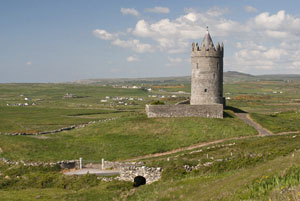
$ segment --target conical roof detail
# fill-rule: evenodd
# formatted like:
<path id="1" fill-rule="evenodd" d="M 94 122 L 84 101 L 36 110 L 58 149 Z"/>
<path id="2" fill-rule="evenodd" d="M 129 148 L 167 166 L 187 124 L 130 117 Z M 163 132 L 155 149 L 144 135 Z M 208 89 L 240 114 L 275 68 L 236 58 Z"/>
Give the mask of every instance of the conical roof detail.
<path id="1" fill-rule="evenodd" d="M 214 47 L 214 45 L 211 37 L 208 30 L 208 26 L 207 28 L 206 35 L 205 35 L 201 45 L 201 47 L 204 46 L 205 48 L 205 50 L 209 50 L 211 46 L 213 49 Z"/>

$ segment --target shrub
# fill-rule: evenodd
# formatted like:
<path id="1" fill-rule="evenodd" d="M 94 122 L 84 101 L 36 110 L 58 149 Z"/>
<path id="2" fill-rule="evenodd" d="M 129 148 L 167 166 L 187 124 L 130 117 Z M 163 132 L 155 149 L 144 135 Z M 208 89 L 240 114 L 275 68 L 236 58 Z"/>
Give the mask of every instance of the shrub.
<path id="1" fill-rule="evenodd" d="M 157 100 L 155 101 L 154 101 L 150 104 L 153 105 L 162 105 L 166 104 L 162 101 Z"/>

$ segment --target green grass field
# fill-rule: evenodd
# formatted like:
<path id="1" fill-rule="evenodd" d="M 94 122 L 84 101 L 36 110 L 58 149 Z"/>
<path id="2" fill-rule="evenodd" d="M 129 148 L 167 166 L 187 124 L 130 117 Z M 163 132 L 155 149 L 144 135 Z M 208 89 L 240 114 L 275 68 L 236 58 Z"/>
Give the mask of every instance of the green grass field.
<path id="1" fill-rule="evenodd" d="M 224 138 L 240 136 L 255 135 L 256 131 L 235 117 L 234 118 L 216 119 L 194 118 L 172 118 L 168 119 L 164 118 L 152 119 L 148 119 L 145 115 L 131 114 L 131 115 L 111 121 L 89 125 L 88 127 L 40 137 L 32 136 L 0 136 L 0 146 L 2 150 L 1 156 L 11 159 L 16 160 L 20 159 L 33 161 L 37 160 L 52 161 L 67 159 L 76 159 L 80 157 L 89 160 L 100 160 L 104 158 L 109 160 L 124 159 L 152 153 L 162 152 L 194 144 L 201 142 L 205 142 Z"/>
<path id="2" fill-rule="evenodd" d="M 157 100 L 172 104 L 185 99 L 189 94 L 180 95 L 179 91 L 190 92 L 190 85 L 175 82 L 147 84 L 142 87 L 153 87 L 151 93 L 141 89 L 115 88 L 111 85 L 97 84 L 0 84 L 0 156 L 12 160 L 37 161 L 54 161 L 83 158 L 85 161 L 100 162 L 101 158 L 108 160 L 123 160 L 154 153 L 159 153 L 204 142 L 241 136 L 248 136 L 250 138 L 224 142 L 218 145 L 197 149 L 156 158 L 143 159 L 147 166 L 163 167 L 164 171 L 161 180 L 150 185 L 133 188 L 131 182 L 122 182 L 118 181 L 108 182 L 101 181 L 96 176 L 70 177 L 61 175 L 60 168 L 11 166 L 0 163 L 0 196 L 2 200 L 200 200 L 244 200 L 278 200 L 299 200 L 300 166 L 300 138 L 298 133 L 283 136 L 259 137 L 254 129 L 237 118 L 231 109 L 237 108 L 250 113 L 252 118 L 264 127 L 275 133 L 300 131 L 300 119 L 299 106 L 300 94 L 298 81 L 289 82 L 279 81 L 248 81 L 250 82 L 229 83 L 224 85 L 224 97 L 230 97 L 224 119 L 188 118 L 163 118 L 147 119 L 144 109 L 145 105 Z M 7 136 L 2 133 L 47 131 L 73 125 L 78 125 L 93 121 L 112 118 L 115 120 L 90 124 L 86 127 L 52 134 L 36 136 Z M 203 165 L 197 170 L 186 172 L 182 166 L 186 165 L 195 166 L 199 163 Z M 76 98 L 62 98 L 67 93 L 75 94 Z M 29 102 L 30 106 L 15 106 L 13 104 Z M 101 102 L 107 96 L 111 97 L 105 102 Z M 112 100 L 116 97 L 122 98 L 122 100 Z M 174 93 L 177 98 L 171 98 Z M 31 98 L 26 102 L 25 97 Z"/>
<path id="3" fill-rule="evenodd" d="M 300 115 L 299 111 L 288 111 L 290 112 L 285 112 L 270 114 L 256 114 L 258 113 L 251 114 L 251 117 L 261 124 L 264 127 L 270 130 L 275 133 L 286 132 L 300 131 Z"/>
<path id="4" fill-rule="evenodd" d="M 164 170 L 161 180 L 152 184 L 135 188 L 132 187 L 132 183 L 116 181 L 112 182 L 105 182 L 98 180 L 97 176 L 89 175 L 81 177 L 75 176 L 64 176 L 59 173 L 59 168 L 35 167 L 31 168 L 22 166 L 15 166 L 10 168 L 5 165 L 0 166 L 0 170 L 2 174 L 0 177 L 0 196 L 5 200 L 75 200 L 195 200 L 229 200 L 268 200 L 269 197 L 275 197 L 271 200 L 278 200 L 278 189 L 284 192 L 293 186 L 297 186 L 300 181 L 300 154 L 299 150 L 300 136 L 286 135 L 288 136 L 256 137 L 248 139 L 238 140 L 226 142 L 219 144 L 224 146 L 205 147 L 201 148 L 202 152 L 197 149 L 179 153 L 168 156 L 144 160 L 147 166 L 162 166 Z M 184 171 L 183 165 L 195 165 L 200 162 L 202 164 L 209 161 L 214 163 L 210 166 L 200 166 L 200 169 L 189 172 Z M 205 158 L 208 153 L 209 159 Z"/>

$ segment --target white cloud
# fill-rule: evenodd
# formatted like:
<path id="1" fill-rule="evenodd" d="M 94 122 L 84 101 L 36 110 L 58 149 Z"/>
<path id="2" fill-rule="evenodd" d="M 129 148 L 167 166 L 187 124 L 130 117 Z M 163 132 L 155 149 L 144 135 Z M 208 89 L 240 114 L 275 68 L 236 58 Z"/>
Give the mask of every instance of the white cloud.
<path id="1" fill-rule="evenodd" d="M 286 18 L 285 12 L 283 9 L 276 14 L 270 16 L 268 12 L 266 12 L 262 13 L 255 17 L 255 19 L 254 19 L 257 26 L 264 28 L 275 29 L 277 29 L 282 26 Z"/>
<path id="2" fill-rule="evenodd" d="M 230 11 L 226 8 L 221 8 L 214 6 L 216 7 L 213 7 L 209 9 L 205 12 L 205 14 L 211 17 L 218 17 L 222 16 Z"/>
<path id="3" fill-rule="evenodd" d="M 146 12 L 160 13 L 165 14 L 170 13 L 170 9 L 166 7 L 162 7 L 156 6 L 158 7 L 150 8 L 145 9 Z"/>
<path id="4" fill-rule="evenodd" d="M 195 22 L 197 19 L 197 15 L 194 13 L 189 13 L 183 17 L 192 22 Z"/>
<path id="5" fill-rule="evenodd" d="M 295 17 L 286 13 L 283 9 L 275 14 L 271 15 L 267 12 L 262 13 L 256 16 L 254 19 L 250 20 L 249 24 L 253 27 L 252 28 L 262 32 L 267 36 L 275 39 L 296 40 L 294 39 L 299 40 L 300 30 L 300 17 Z"/>
<path id="6" fill-rule="evenodd" d="M 300 69 L 300 61 L 296 61 L 292 62 L 292 68 L 296 68 Z"/>
<path id="7" fill-rule="evenodd" d="M 152 46 L 152 45 L 145 43 L 141 43 L 139 40 L 135 39 L 126 40 L 122 40 L 118 38 L 112 41 L 112 43 L 113 45 L 118 46 L 125 48 L 129 48 L 136 52 L 140 53 L 149 52 L 153 52 L 154 50 Z"/>
<path id="8" fill-rule="evenodd" d="M 140 42 L 140 40 L 136 39 L 132 39 L 124 40 L 120 39 L 119 36 L 121 34 L 113 33 L 109 33 L 108 31 L 100 29 L 97 29 L 93 31 L 93 34 L 101 39 L 106 40 L 110 40 L 112 45 L 119 46 L 119 47 L 128 48 L 136 52 L 140 53 L 149 52 L 153 52 L 154 50 L 153 46 L 149 44 Z"/>
<path id="9" fill-rule="evenodd" d="M 184 65 L 188 65 L 188 63 L 190 60 L 185 58 L 179 57 L 168 57 L 168 64 L 167 62 L 166 66 L 175 66 Z"/>
<path id="10" fill-rule="evenodd" d="M 26 64 L 27 66 L 31 66 L 33 64 L 31 63 L 33 62 L 30 61 L 26 62 Z"/>
<path id="11" fill-rule="evenodd" d="M 136 25 L 135 29 L 133 31 L 134 34 L 138 36 L 145 37 L 151 37 L 152 34 L 150 30 L 149 24 L 144 20 L 139 20 Z"/>
<path id="12" fill-rule="evenodd" d="M 127 15 L 132 15 L 138 17 L 139 15 L 139 13 L 136 9 L 132 8 L 121 8 L 121 10 L 120 10 L 122 14 Z"/>
<path id="13" fill-rule="evenodd" d="M 284 31 L 278 31 L 266 30 L 265 33 L 267 36 L 274 38 L 283 39 L 288 37 L 289 35 L 290 34 Z"/>
<path id="14" fill-rule="evenodd" d="M 126 39 L 120 39 L 119 35 L 115 33 L 110 33 L 104 30 L 95 32 L 95 36 L 105 40 L 111 40 L 113 45 L 127 48 L 139 53 L 148 52 L 152 52 L 156 50 L 166 53 L 172 54 L 189 53 L 192 42 L 201 42 L 206 30 L 207 24 L 215 44 L 217 43 L 216 37 L 225 43 L 225 52 L 229 47 L 231 53 L 227 53 L 226 58 L 225 69 L 230 65 L 231 70 L 248 71 L 264 72 L 271 69 L 275 72 L 284 71 L 283 69 L 297 69 L 300 74 L 299 60 L 300 62 L 300 17 L 288 14 L 286 11 L 282 10 L 273 14 L 266 12 L 260 13 L 253 17 L 245 21 L 239 21 L 233 20 L 225 16 L 228 10 L 214 7 L 205 12 L 197 12 L 193 9 L 186 9 L 186 13 L 174 19 L 164 18 L 154 21 L 150 19 L 142 19 L 138 20 L 135 26 L 127 29 L 126 35 Z M 168 65 L 183 64 L 182 55 L 179 57 L 168 57 Z M 147 43 L 142 42 L 141 39 L 147 41 Z"/>
<path id="15" fill-rule="evenodd" d="M 256 13 L 258 10 L 254 7 L 247 5 L 249 6 L 245 6 L 244 9 L 246 12 L 251 13 Z"/>
<path id="16" fill-rule="evenodd" d="M 112 34 L 108 32 L 105 30 L 99 29 L 97 29 L 93 31 L 93 34 L 98 37 L 104 40 L 111 40 L 115 38 L 116 38 L 116 34 Z"/>
<path id="17" fill-rule="evenodd" d="M 253 70 L 262 71 L 269 71 L 285 73 L 287 69 L 297 68 L 297 63 L 294 61 L 299 61 L 300 57 L 300 51 L 298 53 L 293 50 L 289 48 L 288 49 L 289 45 L 285 43 L 278 46 L 266 47 L 268 46 L 259 45 L 252 41 L 243 43 L 236 43 L 239 49 L 234 55 L 231 61 L 229 61 L 230 65 L 235 65 L 236 70 L 244 70 L 249 71 Z M 297 69 L 300 70 L 300 68 Z"/>
<path id="18" fill-rule="evenodd" d="M 237 42 L 236 45 L 237 48 L 240 49 L 256 49 L 261 51 L 261 50 L 263 51 L 267 49 L 267 48 L 262 45 L 263 44 L 258 44 L 253 41 L 246 41 L 242 43 L 241 42 Z"/>
<path id="19" fill-rule="evenodd" d="M 225 36 L 229 34 L 234 32 L 239 33 L 244 31 L 248 29 L 247 26 L 231 20 L 225 19 L 222 15 L 228 11 L 216 8 L 213 8 L 204 13 L 190 12 L 175 19 L 171 20 L 167 18 L 159 20 L 155 22 L 149 22 L 144 19 L 139 20 L 136 24 L 135 28 L 132 30 L 132 34 L 138 37 L 149 38 L 157 42 L 160 50 L 170 53 L 174 53 L 187 52 L 192 40 L 197 40 L 202 39 L 206 31 L 206 25 L 209 25 L 211 30 L 215 30 L 213 32 L 214 36 Z"/>
<path id="20" fill-rule="evenodd" d="M 266 58 L 266 59 L 279 60 L 282 56 L 287 55 L 287 51 L 283 49 L 273 48 L 271 48 L 264 52 L 262 56 Z"/>
<path id="21" fill-rule="evenodd" d="M 132 55 L 132 56 L 127 57 L 127 61 L 130 62 L 134 62 L 139 61 L 139 59 L 136 55 Z"/>
<path id="22" fill-rule="evenodd" d="M 184 61 L 183 59 L 178 57 L 174 58 L 172 57 L 168 57 L 168 61 L 172 63 L 180 63 Z"/>

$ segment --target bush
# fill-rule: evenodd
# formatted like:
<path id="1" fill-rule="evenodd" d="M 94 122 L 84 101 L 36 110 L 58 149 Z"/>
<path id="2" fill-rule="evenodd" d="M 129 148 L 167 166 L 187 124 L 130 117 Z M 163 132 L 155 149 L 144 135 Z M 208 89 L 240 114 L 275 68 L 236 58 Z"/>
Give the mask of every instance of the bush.
<path id="1" fill-rule="evenodd" d="M 150 104 L 153 105 L 162 105 L 166 104 L 162 101 L 157 100 L 155 101 L 154 101 Z"/>

